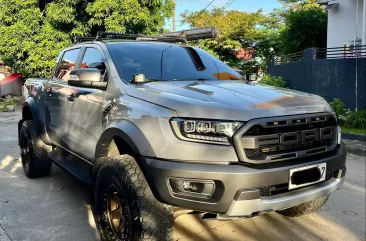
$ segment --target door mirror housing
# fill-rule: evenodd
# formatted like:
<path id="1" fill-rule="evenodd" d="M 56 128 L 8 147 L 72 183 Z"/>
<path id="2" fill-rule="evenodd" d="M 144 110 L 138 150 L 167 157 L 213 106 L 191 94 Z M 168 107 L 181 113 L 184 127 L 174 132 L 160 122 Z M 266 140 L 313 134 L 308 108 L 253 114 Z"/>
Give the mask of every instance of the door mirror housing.
<path id="1" fill-rule="evenodd" d="M 70 73 L 70 78 L 67 83 L 71 86 L 79 87 L 96 89 L 105 90 L 107 86 L 107 82 L 101 82 L 101 71 L 95 68 L 82 68 L 80 69 L 73 69 Z"/>

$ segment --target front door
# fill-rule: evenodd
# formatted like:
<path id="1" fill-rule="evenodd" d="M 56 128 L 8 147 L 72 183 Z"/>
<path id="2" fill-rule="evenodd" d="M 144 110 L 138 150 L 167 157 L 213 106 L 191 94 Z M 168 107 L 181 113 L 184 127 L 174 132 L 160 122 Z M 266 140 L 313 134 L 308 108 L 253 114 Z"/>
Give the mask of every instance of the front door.
<path id="1" fill-rule="evenodd" d="M 80 48 L 70 49 L 72 50 L 65 51 L 56 70 L 55 71 L 53 79 L 48 81 L 44 86 L 45 106 L 45 119 L 47 131 L 50 137 L 56 144 L 64 146 L 65 145 L 62 140 L 65 135 L 65 118 L 67 90 L 67 82 L 70 71 L 74 68 L 80 52 Z"/>
<path id="2" fill-rule="evenodd" d="M 66 102 L 66 113 L 65 117 L 67 125 L 66 129 L 69 146 L 69 149 L 81 156 L 89 160 L 94 160 L 95 150 L 98 141 L 103 131 L 102 121 L 102 117 L 104 98 L 104 91 L 101 90 L 69 86 L 68 95 Z M 107 71 L 105 60 L 100 49 L 92 47 L 85 49 L 85 53 L 81 61 L 80 68 L 97 68 L 101 71 L 102 77 L 102 81 L 106 81 Z"/>

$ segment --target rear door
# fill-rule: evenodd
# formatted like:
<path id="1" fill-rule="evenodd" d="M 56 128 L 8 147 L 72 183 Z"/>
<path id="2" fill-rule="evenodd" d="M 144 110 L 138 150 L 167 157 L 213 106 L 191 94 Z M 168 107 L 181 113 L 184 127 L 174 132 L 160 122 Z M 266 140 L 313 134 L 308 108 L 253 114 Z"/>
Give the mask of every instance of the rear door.
<path id="1" fill-rule="evenodd" d="M 49 80 L 44 86 L 45 106 L 45 113 L 46 125 L 47 131 L 52 140 L 57 144 L 64 146 L 65 145 L 62 140 L 64 139 L 66 126 L 65 119 L 66 101 L 68 94 L 67 82 L 68 80 L 70 71 L 76 66 L 77 62 L 80 52 L 80 48 L 76 48 L 67 50 L 63 53 L 57 66 L 55 70 L 53 79 Z"/>
<path id="2" fill-rule="evenodd" d="M 102 121 L 102 117 L 104 98 L 104 91 L 100 90 L 80 87 L 68 86 L 68 91 L 69 95 L 66 102 L 66 115 L 65 117 L 67 125 L 66 129 L 69 147 L 70 150 L 83 157 L 89 160 L 94 160 L 95 150 L 98 141 L 103 131 Z M 96 68 L 100 70 L 102 75 L 101 81 L 107 81 L 108 73 L 107 66 L 104 55 L 99 46 L 88 45 L 90 47 L 86 47 L 83 52 L 79 68 Z"/>

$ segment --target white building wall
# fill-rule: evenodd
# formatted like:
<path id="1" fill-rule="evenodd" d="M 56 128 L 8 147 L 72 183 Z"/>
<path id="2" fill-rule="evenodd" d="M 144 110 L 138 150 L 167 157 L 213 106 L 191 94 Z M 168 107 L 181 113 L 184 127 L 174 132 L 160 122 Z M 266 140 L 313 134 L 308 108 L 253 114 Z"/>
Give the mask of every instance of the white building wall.
<path id="1" fill-rule="evenodd" d="M 365 16 L 366 0 L 358 0 L 358 10 L 357 7 L 357 0 L 338 0 L 334 1 L 329 1 L 329 3 L 338 2 L 338 7 L 328 11 L 328 27 L 327 46 L 328 48 L 337 47 L 341 47 L 355 38 L 356 34 L 356 10 L 358 11 L 357 30 L 357 36 L 362 39 L 363 43 L 366 44 L 365 25 L 366 25 Z"/>

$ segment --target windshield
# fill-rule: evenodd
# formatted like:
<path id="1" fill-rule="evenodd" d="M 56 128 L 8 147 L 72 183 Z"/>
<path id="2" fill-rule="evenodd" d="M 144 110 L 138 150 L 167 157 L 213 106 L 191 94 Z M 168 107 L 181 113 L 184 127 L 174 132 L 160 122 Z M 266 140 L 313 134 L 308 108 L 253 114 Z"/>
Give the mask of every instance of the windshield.
<path id="1" fill-rule="evenodd" d="M 224 63 L 208 53 L 198 48 L 165 43 L 133 42 L 135 43 L 111 43 L 107 45 L 112 58 L 120 75 L 125 81 L 130 82 L 135 74 L 144 74 L 147 80 L 232 80 L 242 80 L 241 76 L 231 68 Z"/>

